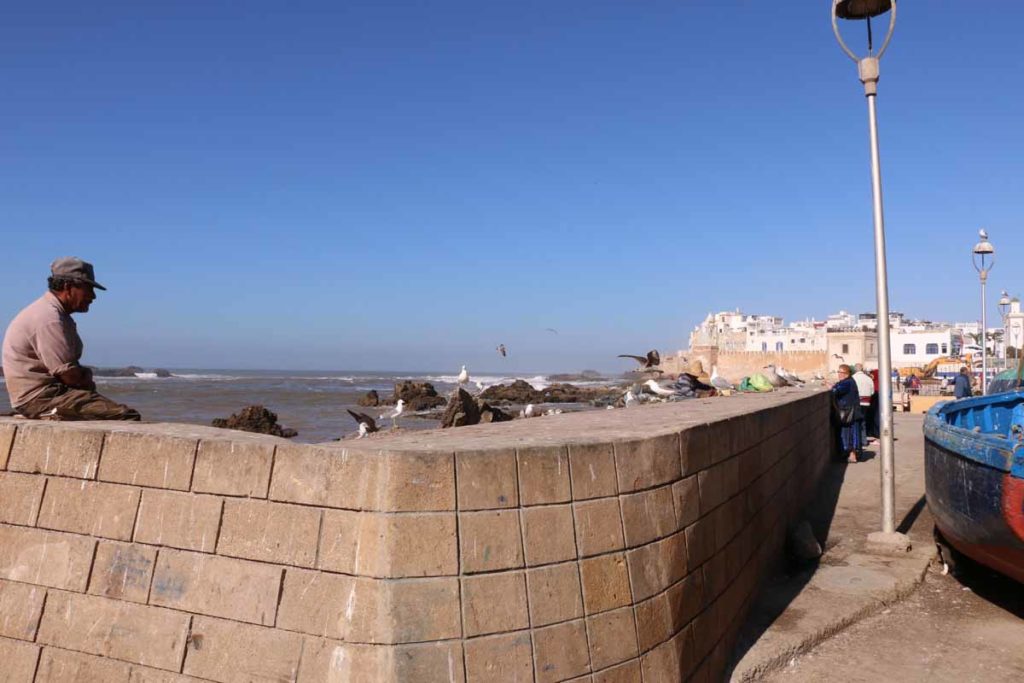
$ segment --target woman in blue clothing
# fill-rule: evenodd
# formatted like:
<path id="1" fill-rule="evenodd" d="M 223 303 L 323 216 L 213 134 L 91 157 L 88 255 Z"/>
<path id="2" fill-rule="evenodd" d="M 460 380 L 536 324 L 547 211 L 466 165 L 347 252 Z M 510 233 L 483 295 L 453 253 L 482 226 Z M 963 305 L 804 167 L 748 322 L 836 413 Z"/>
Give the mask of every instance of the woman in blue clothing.
<path id="1" fill-rule="evenodd" d="M 841 438 L 843 450 L 848 454 L 848 463 L 858 463 L 858 455 L 863 447 L 861 440 L 861 428 L 863 417 L 859 409 L 859 395 L 856 383 L 852 378 L 850 365 L 839 365 L 838 371 L 839 379 L 832 388 L 832 392 L 841 413 L 850 410 L 854 410 L 854 419 L 850 425 L 841 425 Z"/>

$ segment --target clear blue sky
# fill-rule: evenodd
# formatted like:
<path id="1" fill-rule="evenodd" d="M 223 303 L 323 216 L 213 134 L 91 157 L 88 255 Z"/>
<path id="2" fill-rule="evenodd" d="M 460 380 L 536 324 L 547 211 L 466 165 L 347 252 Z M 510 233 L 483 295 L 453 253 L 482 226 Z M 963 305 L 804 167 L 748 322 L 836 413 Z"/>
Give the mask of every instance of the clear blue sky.
<path id="1" fill-rule="evenodd" d="M 828 2 L 404 2 L 23 2 L 6 7 L 0 29 L 0 216 L 5 259 L 0 275 L 2 325 L 43 290 L 51 259 L 74 254 L 92 261 L 108 290 L 79 321 L 89 364 L 308 369 L 470 369 L 521 371 L 628 368 L 613 355 L 685 347 L 688 331 L 710 310 L 734 308 L 795 318 L 874 309 L 866 107 L 854 64 L 839 51 L 828 24 Z M 1024 6 L 1014 1 L 970 3 L 971 13 L 946 14 L 965 2 L 902 2 L 896 36 L 882 63 L 879 105 L 893 309 L 933 319 L 978 319 L 978 285 L 968 254 L 979 226 L 986 226 L 999 253 L 990 286 L 991 321 L 999 288 L 1024 295 L 1024 98 L 1019 38 Z M 511 349 L 504 363 L 493 351 L 499 341 Z M 850 38 L 862 45 L 862 23 Z"/>

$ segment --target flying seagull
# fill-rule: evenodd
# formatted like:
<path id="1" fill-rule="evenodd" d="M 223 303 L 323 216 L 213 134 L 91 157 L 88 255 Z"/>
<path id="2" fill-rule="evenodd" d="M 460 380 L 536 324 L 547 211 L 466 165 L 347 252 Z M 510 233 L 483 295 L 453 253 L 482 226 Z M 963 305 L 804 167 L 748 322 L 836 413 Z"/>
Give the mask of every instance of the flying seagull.
<path id="1" fill-rule="evenodd" d="M 720 390 L 732 390 L 735 388 L 733 384 L 717 373 L 717 366 L 713 364 L 710 379 L 711 385 Z"/>
<path id="2" fill-rule="evenodd" d="M 360 426 L 360 433 L 363 434 L 363 425 L 365 425 L 366 433 L 372 433 L 378 431 L 378 427 L 374 419 L 367 414 L 347 409 L 347 411 Z"/>
<path id="3" fill-rule="evenodd" d="M 660 353 L 656 350 L 650 350 L 646 355 L 646 357 L 642 356 L 627 354 L 620 354 L 616 357 L 631 358 L 637 361 L 640 365 L 640 369 L 645 369 L 643 370 L 654 368 L 660 365 Z"/>
<path id="4" fill-rule="evenodd" d="M 545 328 L 545 331 L 550 332 L 556 334 L 558 334 L 558 331 L 556 329 L 548 327 L 549 328 Z"/>
<path id="5" fill-rule="evenodd" d="M 506 347 L 503 343 L 498 345 L 496 349 L 497 351 L 503 358 L 507 356 L 507 351 Z"/>
<path id="6" fill-rule="evenodd" d="M 644 384 L 650 391 L 659 396 L 667 397 L 676 395 L 676 392 L 662 387 L 653 379 L 649 379 Z"/>

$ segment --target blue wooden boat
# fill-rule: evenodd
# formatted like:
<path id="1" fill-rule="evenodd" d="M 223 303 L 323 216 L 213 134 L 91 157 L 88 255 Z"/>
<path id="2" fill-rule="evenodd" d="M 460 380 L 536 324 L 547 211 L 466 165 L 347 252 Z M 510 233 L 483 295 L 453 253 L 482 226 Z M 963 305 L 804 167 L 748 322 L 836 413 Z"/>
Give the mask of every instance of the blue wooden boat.
<path id="1" fill-rule="evenodd" d="M 1024 389 L 992 395 L 969 398 L 938 404 L 928 412 L 924 423 L 927 502 L 934 518 L 940 547 L 947 545 L 976 561 L 1024 583 Z"/>

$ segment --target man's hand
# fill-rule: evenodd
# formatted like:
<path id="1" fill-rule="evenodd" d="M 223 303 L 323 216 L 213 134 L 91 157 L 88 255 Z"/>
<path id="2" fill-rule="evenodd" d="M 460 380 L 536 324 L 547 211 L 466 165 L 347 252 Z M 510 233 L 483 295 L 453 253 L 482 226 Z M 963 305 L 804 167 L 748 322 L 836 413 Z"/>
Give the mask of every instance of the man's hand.
<path id="1" fill-rule="evenodd" d="M 92 371 L 88 368 L 80 366 L 76 366 L 56 376 L 64 384 L 72 388 L 95 391 L 96 386 L 93 380 Z"/>

